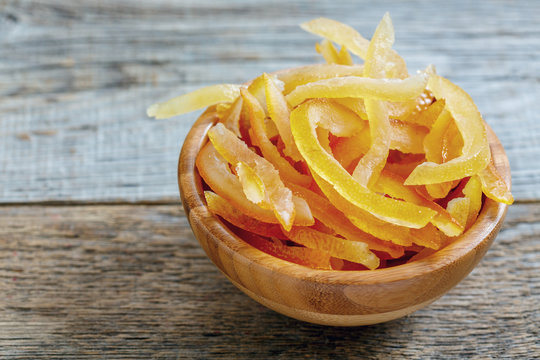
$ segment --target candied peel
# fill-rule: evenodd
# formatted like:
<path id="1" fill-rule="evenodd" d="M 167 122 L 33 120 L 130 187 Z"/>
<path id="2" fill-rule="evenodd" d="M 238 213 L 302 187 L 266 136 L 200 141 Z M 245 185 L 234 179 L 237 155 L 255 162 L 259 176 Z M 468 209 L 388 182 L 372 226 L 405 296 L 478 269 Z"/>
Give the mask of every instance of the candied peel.
<path id="1" fill-rule="evenodd" d="M 393 49 L 394 29 L 389 15 L 385 14 L 370 41 L 350 27 L 333 20 L 321 18 L 302 24 L 302 28 L 324 38 L 315 48 L 327 62 L 260 76 L 247 86 L 230 84 L 212 85 L 149 107 L 148 116 L 164 118 L 215 105 L 216 124 L 208 131 L 209 141 L 198 154 L 195 165 L 209 190 L 204 193 L 209 210 L 224 220 L 242 239 L 256 248 L 273 256 L 308 267 L 327 270 L 356 270 L 375 269 L 422 259 L 448 244 L 473 225 L 481 209 L 484 195 L 496 201 L 511 204 L 513 200 L 510 190 L 493 163 L 484 122 L 475 104 L 466 92 L 448 80 L 436 74 L 432 66 L 414 75 L 409 75 L 404 59 Z M 363 65 L 354 64 L 351 53 L 364 60 Z"/>

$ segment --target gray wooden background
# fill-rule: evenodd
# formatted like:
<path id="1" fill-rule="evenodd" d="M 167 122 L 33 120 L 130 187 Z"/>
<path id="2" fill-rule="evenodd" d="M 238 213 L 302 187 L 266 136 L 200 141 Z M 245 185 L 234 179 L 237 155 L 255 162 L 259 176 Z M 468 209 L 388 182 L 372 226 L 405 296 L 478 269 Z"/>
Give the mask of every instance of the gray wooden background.
<path id="1" fill-rule="evenodd" d="M 134 1 L 50 1 L 0 0 L 0 358 L 329 358 L 540 358 L 540 240 L 540 1 L 264 1 Z M 180 208 L 176 182 L 176 164 L 182 140 L 198 113 L 161 121 L 146 118 L 146 106 L 205 85 L 226 82 L 240 83 L 265 72 L 322 61 L 314 49 L 315 37 L 302 31 L 297 24 L 322 15 L 350 24 L 369 38 L 385 11 L 390 11 L 396 30 L 396 48 L 406 60 L 412 73 L 432 62 L 441 73 L 468 91 L 503 143 L 510 159 L 515 200 L 504 228 L 484 260 L 467 279 L 439 301 L 409 317 L 380 325 L 350 329 L 320 327 L 291 320 L 258 305 L 232 287 L 207 259 L 192 234 Z"/>

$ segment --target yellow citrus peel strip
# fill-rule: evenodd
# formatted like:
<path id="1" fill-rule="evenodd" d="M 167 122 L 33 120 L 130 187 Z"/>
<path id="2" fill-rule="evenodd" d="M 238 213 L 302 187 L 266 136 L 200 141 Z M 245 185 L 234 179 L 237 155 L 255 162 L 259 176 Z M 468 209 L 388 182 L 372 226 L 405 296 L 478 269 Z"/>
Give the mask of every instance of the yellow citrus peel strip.
<path id="1" fill-rule="evenodd" d="M 301 27 L 306 31 L 320 36 L 346 47 L 349 51 L 363 59 L 366 59 L 368 52 L 370 42 L 359 34 L 356 30 L 349 26 L 334 20 L 326 18 L 318 18 L 302 24 Z M 387 75 L 391 78 L 397 77 L 404 78 L 408 75 L 405 61 L 394 51 L 392 51 L 389 61 L 391 65 Z"/>
<path id="2" fill-rule="evenodd" d="M 428 88 L 434 93 L 435 97 L 445 99 L 446 107 L 452 116 L 463 138 L 463 146 L 462 155 L 445 163 L 439 164 L 432 162 L 426 162 L 418 166 L 405 181 L 405 185 L 433 184 L 456 180 L 473 175 L 483 170 L 489 163 L 491 156 L 486 133 L 481 115 L 469 95 L 459 87 L 448 80 L 437 75 L 432 75 L 428 82 Z"/>
<path id="3" fill-rule="evenodd" d="M 352 174 L 353 178 L 363 185 L 370 188 L 376 181 L 385 164 L 390 148 L 391 137 L 387 135 L 391 133 L 391 126 L 386 105 L 383 101 L 367 97 L 364 101 L 370 130 L 370 148 L 362 157 L 358 163 Z M 385 77 L 387 60 L 392 46 L 394 42 L 394 29 L 387 12 L 380 22 L 370 42 L 365 60 L 364 71 L 364 77 L 380 79 Z"/>
<path id="4" fill-rule="evenodd" d="M 304 227 L 293 227 L 287 234 L 293 241 L 312 249 L 323 251 L 334 257 L 362 264 L 371 269 L 375 269 L 379 266 L 380 262 L 379 258 L 369 250 L 367 244 L 360 242 L 351 241 L 340 238 L 312 229 Z"/>
<path id="5" fill-rule="evenodd" d="M 331 156 L 323 149 L 318 141 L 315 129 L 317 125 L 321 123 L 326 114 L 332 113 L 332 109 L 328 103 L 312 100 L 297 107 L 291 114 L 291 128 L 299 150 L 308 164 L 311 170 L 333 186 L 337 192 L 353 205 L 371 213 L 380 219 L 394 224 L 416 228 L 425 226 L 435 214 L 434 210 L 412 204 L 395 200 L 378 195 L 359 183 Z"/>
<path id="6" fill-rule="evenodd" d="M 264 111 L 255 97 L 251 93 L 244 89 L 241 90 L 241 95 L 248 110 L 249 119 L 253 135 L 252 139 L 262 152 L 264 159 L 273 164 L 278 171 L 280 176 L 284 179 L 291 182 L 303 185 L 309 185 L 311 182 L 311 178 L 298 172 L 284 157 L 282 157 L 275 145 L 270 142 L 265 123 L 265 116 Z"/>
<path id="7" fill-rule="evenodd" d="M 168 118 L 211 106 L 220 103 L 233 101 L 238 97 L 240 86 L 232 84 L 219 84 L 201 88 L 187 94 L 176 97 L 162 103 L 157 103 L 149 107 L 147 111 L 147 116 L 159 119 Z"/>
<path id="8" fill-rule="evenodd" d="M 347 97 L 385 100 L 388 101 L 406 101 L 416 98 L 425 88 L 428 76 L 424 73 L 419 74 L 405 79 L 379 79 L 351 76 L 347 76 L 336 78 L 324 79 L 298 86 L 286 96 L 288 103 L 293 107 L 295 107 L 307 99 L 314 98 L 343 98 Z"/>

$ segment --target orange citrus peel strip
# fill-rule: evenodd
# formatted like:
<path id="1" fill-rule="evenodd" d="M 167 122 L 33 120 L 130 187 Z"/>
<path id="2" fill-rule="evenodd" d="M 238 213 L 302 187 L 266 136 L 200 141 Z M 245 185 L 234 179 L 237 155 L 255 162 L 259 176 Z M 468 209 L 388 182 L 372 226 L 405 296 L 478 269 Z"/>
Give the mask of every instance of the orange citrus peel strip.
<path id="1" fill-rule="evenodd" d="M 238 235 L 248 243 L 259 250 L 278 258 L 315 269 L 328 270 L 332 270 L 331 260 L 331 256 L 326 252 L 305 247 L 284 245 L 280 240 L 276 239 L 271 240 L 257 235 L 249 231 L 244 231 L 240 230 Z"/>
<path id="2" fill-rule="evenodd" d="M 379 266 L 380 262 L 379 258 L 369 250 L 368 245 L 362 242 L 351 241 L 340 238 L 312 229 L 304 227 L 293 227 L 287 234 L 293 241 L 309 248 L 325 252 L 334 257 L 362 264 L 371 269 L 375 269 Z"/>
<path id="3" fill-rule="evenodd" d="M 210 191 L 205 191 L 204 194 L 207 205 L 211 212 L 220 216 L 233 225 L 245 230 L 250 231 L 256 234 L 267 237 L 273 237 L 281 239 L 286 239 L 279 225 L 278 224 L 266 223 L 255 219 L 246 215 L 238 209 L 234 207 L 231 203 L 215 193 Z"/>
<path id="4" fill-rule="evenodd" d="M 209 130 L 208 135 L 210 140 L 218 152 L 231 164 L 236 164 L 239 162 L 243 162 L 255 172 L 265 188 L 265 202 L 273 210 L 276 217 L 285 229 L 290 229 L 293 225 L 296 213 L 290 190 L 284 186 L 278 172 L 270 162 L 249 149 L 245 143 L 238 138 L 222 124 L 218 123 L 213 128 Z"/>
<path id="5" fill-rule="evenodd" d="M 213 191 L 231 203 L 234 207 L 260 221 L 270 223 L 280 223 L 272 211 L 258 206 L 246 197 L 241 183 L 238 177 L 231 173 L 228 163 L 216 150 L 210 141 L 202 148 L 197 157 L 196 161 L 196 165 L 199 172 L 204 181 L 213 189 Z M 308 226 L 313 225 L 314 221 L 309 208 L 303 199 L 293 196 L 293 202 L 297 211 L 294 224 L 300 226 Z"/>

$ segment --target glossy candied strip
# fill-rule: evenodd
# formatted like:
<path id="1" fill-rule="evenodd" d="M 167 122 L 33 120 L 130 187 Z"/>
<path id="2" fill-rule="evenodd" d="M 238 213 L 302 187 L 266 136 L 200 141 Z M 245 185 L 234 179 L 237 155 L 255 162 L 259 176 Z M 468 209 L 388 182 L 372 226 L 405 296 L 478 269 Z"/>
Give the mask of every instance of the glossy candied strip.
<path id="1" fill-rule="evenodd" d="M 512 204 L 514 200 L 512 195 L 508 186 L 502 177 L 498 172 L 493 162 L 490 162 L 489 165 L 478 174 L 482 185 L 482 189 L 486 196 L 493 200 L 507 204 Z"/>
<path id="2" fill-rule="evenodd" d="M 448 202 L 447 206 L 447 210 L 464 228 L 466 224 L 469 212 L 470 204 L 471 202 L 469 198 L 465 197 L 459 197 L 453 199 Z"/>
<path id="3" fill-rule="evenodd" d="M 477 217 L 482 206 L 482 191 L 481 182 L 478 176 L 472 176 L 467 183 L 463 189 L 463 193 L 466 197 L 470 199 L 469 209 L 465 225 L 465 228 L 468 229 L 475 221 Z"/>
<path id="4" fill-rule="evenodd" d="M 356 114 L 362 119 L 367 121 L 367 115 L 364 100 L 363 98 L 349 97 L 342 98 L 334 98 L 330 100 L 333 103 L 339 104 L 346 107 L 352 111 Z"/>
<path id="5" fill-rule="evenodd" d="M 196 164 L 198 170 L 201 176 L 214 192 L 231 202 L 237 208 L 244 213 L 248 214 L 260 221 L 271 223 L 279 223 L 273 211 L 263 208 L 248 200 L 245 195 L 241 184 L 237 176 L 231 173 L 228 163 L 216 150 L 210 141 L 202 148 L 197 157 Z M 306 226 L 313 225 L 314 221 L 308 206 L 303 199 L 293 196 L 293 202 L 296 209 L 295 225 Z"/>
<path id="6" fill-rule="evenodd" d="M 363 121 L 356 113 L 345 107 L 338 104 L 332 104 L 331 101 L 325 100 L 318 101 L 325 104 L 325 110 L 318 120 L 318 127 L 327 130 L 333 135 L 343 137 L 349 137 L 359 133 L 360 132 L 367 129 L 367 122 Z"/>
<path id="7" fill-rule="evenodd" d="M 316 52 L 322 55 L 327 64 L 339 64 L 339 59 L 337 50 L 332 43 L 332 42 L 326 39 L 324 39 L 319 43 L 315 43 L 315 48 Z M 344 65 L 352 65 L 350 64 L 341 64 Z"/>
<path id="8" fill-rule="evenodd" d="M 255 219 L 245 214 L 234 206 L 228 201 L 222 197 L 211 191 L 205 191 L 204 194 L 209 210 L 214 214 L 218 215 L 233 225 L 240 228 L 265 237 L 274 237 L 280 239 L 288 239 L 283 233 L 280 226 L 278 224 L 266 223 Z"/>
<path id="9" fill-rule="evenodd" d="M 460 133 L 456 127 L 451 115 L 447 109 L 443 109 L 433 124 L 429 132 L 424 139 L 423 144 L 426 160 L 432 162 L 439 164 L 444 163 L 460 155 L 463 145 Z M 430 196 L 434 198 L 443 198 L 447 196 L 451 189 L 457 185 L 458 180 L 448 181 L 440 183 L 430 184 L 426 184 L 425 187 Z"/>
<path id="10" fill-rule="evenodd" d="M 346 47 L 342 46 L 340 51 L 338 52 L 332 42 L 327 39 L 323 39 L 320 43 L 316 43 L 315 48 L 318 53 L 321 54 L 327 63 L 328 64 L 353 65 L 353 61 Z"/>
<path id="11" fill-rule="evenodd" d="M 294 194 L 302 198 L 306 201 L 310 208 L 314 217 L 330 228 L 336 233 L 351 241 L 360 241 L 366 243 L 370 249 L 384 252 L 388 254 L 393 258 L 397 258 L 404 255 L 403 247 L 395 244 L 390 241 L 382 240 L 368 233 L 363 231 L 351 223 L 351 221 L 326 198 L 317 194 L 309 189 L 293 184 L 287 184 Z"/>
<path id="12" fill-rule="evenodd" d="M 243 162 L 253 170 L 254 170 L 264 186 L 265 190 L 265 203 L 273 210 L 276 217 L 285 229 L 290 229 L 293 224 L 296 212 L 292 198 L 292 192 L 284 186 L 278 172 L 272 164 L 266 159 L 260 156 L 246 146 L 247 145 L 229 130 L 220 123 L 218 123 L 208 131 L 209 139 L 220 154 L 230 164 L 235 165 L 239 162 Z"/>
<path id="13" fill-rule="evenodd" d="M 353 171 L 352 176 L 357 182 L 363 186 L 370 188 L 376 181 L 385 164 L 390 149 L 391 137 L 387 135 L 391 133 L 391 126 L 389 120 L 387 110 L 383 101 L 371 99 L 365 99 L 365 103 L 369 121 L 370 139 L 370 146 L 367 152 L 363 155 Z"/>
<path id="14" fill-rule="evenodd" d="M 398 120 L 406 122 L 408 124 L 415 124 L 412 122 L 408 121 L 410 115 L 416 110 L 419 101 L 424 101 L 422 94 L 421 95 L 411 100 L 398 102 L 394 102 L 386 101 L 385 103 L 388 113 L 390 119 Z M 353 111 L 364 120 L 368 120 L 365 106 L 363 98 L 347 97 L 342 98 L 335 98 L 331 100 L 335 102 L 347 107 Z"/>
<path id="15" fill-rule="evenodd" d="M 428 82 L 428 87 L 437 98 L 445 99 L 447 108 L 453 117 L 462 136 L 464 144 L 461 156 L 439 165 L 433 162 L 426 162 L 418 166 L 405 181 L 405 185 L 415 185 L 439 183 L 460 179 L 477 173 L 483 170 L 489 163 L 491 156 L 483 120 L 475 104 L 466 92 L 448 80 L 437 75 L 432 75 Z"/>
<path id="16" fill-rule="evenodd" d="M 382 100 L 370 98 L 364 100 L 369 125 L 370 135 L 370 146 L 367 152 L 361 157 L 352 174 L 353 178 L 362 185 L 371 188 L 379 176 L 383 168 L 390 150 L 391 137 L 387 135 L 391 133 L 391 126 L 387 106 Z M 388 61 L 394 40 L 394 28 L 387 12 L 377 27 L 368 47 L 365 60 L 364 69 L 364 77 L 371 78 L 382 79 L 386 77 L 386 73 Z"/>
<path id="17" fill-rule="evenodd" d="M 276 85 L 272 77 L 265 73 L 263 77 L 268 114 L 270 118 L 274 123 L 283 142 L 284 146 L 283 153 L 295 161 L 301 161 L 302 159 L 294 141 L 290 127 L 290 111 L 286 100 L 282 92 Z"/>
<path id="18" fill-rule="evenodd" d="M 458 222 L 443 208 L 438 204 L 429 200 L 416 191 L 414 188 L 403 185 L 403 179 L 397 175 L 387 171 L 383 171 L 374 188 L 378 191 L 389 195 L 395 198 L 401 199 L 411 203 L 429 208 L 436 211 L 436 215 L 429 221 L 436 226 L 448 236 L 457 236 L 463 232 L 463 226 Z"/>
<path id="19" fill-rule="evenodd" d="M 340 163 L 343 168 L 348 169 L 354 165 L 354 160 L 358 161 L 359 158 L 369 150 L 370 137 L 368 129 L 365 129 L 352 136 L 339 138 L 335 143 L 332 149 L 332 153 L 335 159 Z"/>
<path id="20" fill-rule="evenodd" d="M 168 118 L 204 108 L 223 102 L 233 102 L 239 95 L 240 85 L 228 84 L 220 84 L 218 85 L 213 85 L 195 90 L 195 91 L 173 98 L 165 102 L 154 104 L 147 109 L 147 116 L 159 119 Z"/>
<path id="21" fill-rule="evenodd" d="M 441 232 L 431 223 L 420 229 L 411 229 L 411 235 L 415 237 L 414 245 L 418 245 L 419 246 L 437 250 L 441 247 L 443 240 Z"/>
<path id="22" fill-rule="evenodd" d="M 247 199 L 244 193 L 243 188 L 238 177 L 231 173 L 228 163 L 215 149 L 212 143 L 208 142 L 201 150 L 198 155 L 196 161 L 197 168 L 201 176 L 211 189 L 231 203 L 242 212 L 248 214 L 261 221 L 272 223 L 278 223 L 277 219 L 271 210 L 264 209 Z"/>
<path id="23" fill-rule="evenodd" d="M 391 131 L 391 136 L 390 149 L 397 150 L 403 153 L 416 154 L 420 154 L 424 153 L 423 144 L 424 137 L 428 134 L 428 130 L 426 127 L 408 123 L 398 120 L 390 119 Z"/>
<path id="24" fill-rule="evenodd" d="M 278 258 L 294 263 L 315 269 L 328 270 L 332 270 L 331 257 L 327 252 L 300 246 L 289 246 L 284 244 L 278 239 L 268 239 L 257 235 L 249 231 L 243 231 L 241 230 L 238 232 L 242 239 L 252 246 L 266 253 Z"/>
<path id="25" fill-rule="evenodd" d="M 338 64 L 349 65 L 354 65 L 354 62 L 349 51 L 347 50 L 346 46 L 341 46 L 341 48 L 337 55 L 338 55 Z"/>
<path id="26" fill-rule="evenodd" d="M 476 175 L 467 179 L 465 184 L 460 186 L 461 190 L 456 190 L 452 197 L 448 202 L 446 206 L 447 210 L 464 228 L 466 231 L 475 222 L 482 206 L 482 192 L 481 183 L 478 176 Z"/>
<path id="27" fill-rule="evenodd" d="M 266 189 L 264 184 L 257 174 L 250 166 L 245 163 L 240 161 L 236 164 L 235 168 L 235 172 L 242 187 L 243 191 L 247 198 L 247 199 L 263 208 L 271 209 L 270 205 L 266 203 Z"/>
<path id="28" fill-rule="evenodd" d="M 395 38 L 393 25 L 388 13 L 385 13 L 378 25 L 370 42 L 366 53 L 364 67 L 364 77 L 383 79 L 387 77 L 386 72 L 392 56 L 392 48 Z"/>
<path id="29" fill-rule="evenodd" d="M 319 126 L 316 130 L 317 138 L 319 142 L 322 147 L 328 154 L 332 155 L 332 149 L 330 145 L 330 140 L 329 135 L 330 137 L 330 133 L 327 129 L 320 127 Z"/>
<path id="30" fill-rule="evenodd" d="M 329 201 L 338 209 L 359 229 L 378 238 L 386 241 L 390 241 L 399 246 L 408 246 L 412 245 L 415 239 L 410 233 L 410 229 L 406 227 L 388 223 L 376 217 L 370 213 L 354 205 L 337 192 L 333 186 L 320 177 L 315 173 L 312 174 L 317 184 Z"/>
<path id="31" fill-rule="evenodd" d="M 351 27 L 337 21 L 325 18 L 318 18 L 302 24 L 302 29 L 330 40 L 342 46 L 345 46 L 349 51 L 363 59 L 366 59 L 369 46 L 369 41 L 363 37 L 355 30 Z M 390 66 L 387 75 L 390 78 L 404 78 L 408 76 L 406 65 L 404 60 L 394 51 L 392 51 L 389 61 Z"/>
<path id="32" fill-rule="evenodd" d="M 255 97 L 262 108 L 266 116 L 268 112 L 267 109 L 265 89 L 264 78 L 264 74 L 257 77 L 250 82 L 247 88 L 250 94 L 251 94 Z"/>
<path id="33" fill-rule="evenodd" d="M 325 252 L 334 257 L 362 264 L 371 269 L 375 269 L 379 266 L 380 262 L 379 258 L 369 250 L 368 245 L 362 242 L 351 241 L 317 231 L 313 229 L 305 227 L 294 227 L 286 233 L 290 239 L 295 242 L 309 248 Z"/>
<path id="34" fill-rule="evenodd" d="M 403 153 L 416 154 L 423 153 L 422 144 L 422 140 L 428 130 L 426 128 L 392 119 L 390 122 L 391 127 L 390 136 L 390 150 L 398 150 Z M 340 138 L 334 145 L 332 154 L 344 168 L 348 169 L 352 162 L 359 159 L 369 150 L 370 138 L 369 127 L 367 126 L 355 134 L 349 137 Z M 407 177 L 419 163 L 416 163 L 407 173 Z M 387 166 L 388 162 L 384 164 Z"/>
<path id="35" fill-rule="evenodd" d="M 222 117 L 221 116 L 221 121 L 225 126 L 239 137 L 241 137 L 240 127 L 240 123 L 243 106 L 243 102 L 242 97 L 239 96 L 224 113 Z"/>
<path id="36" fill-rule="evenodd" d="M 443 146 L 443 139 L 445 135 L 449 125 L 452 120 L 452 116 L 448 110 L 444 109 L 437 118 L 429 132 L 425 137 L 423 141 L 423 145 L 425 156 L 427 161 L 434 162 L 440 164 L 444 162 L 443 155 L 444 151 Z"/>
<path id="37" fill-rule="evenodd" d="M 454 181 L 432 184 L 426 184 L 425 187 L 426 191 L 432 199 L 441 199 L 446 197 L 451 190 L 453 188 L 456 186 L 456 182 L 459 182 L 459 180 L 454 180 Z"/>
<path id="38" fill-rule="evenodd" d="M 422 163 L 425 159 L 422 154 L 407 154 L 407 157 L 402 160 L 398 162 L 387 162 L 385 165 L 385 169 L 403 178 L 407 178 L 414 169 L 417 166 Z"/>
<path id="39" fill-rule="evenodd" d="M 419 228 L 425 226 L 435 214 L 433 210 L 423 207 L 392 199 L 376 194 L 353 179 L 351 175 L 330 155 L 323 149 L 317 139 L 315 128 L 320 122 L 325 113 L 330 113 L 331 109 L 328 104 L 320 101 L 311 100 L 296 108 L 291 114 L 291 128 L 298 147 L 312 171 L 331 184 L 340 195 L 353 205 L 371 213 L 379 219 L 398 225 Z"/>
<path id="40" fill-rule="evenodd" d="M 376 79 L 361 77 L 347 76 L 336 78 L 324 79 L 298 86 L 287 95 L 286 98 L 289 104 L 294 107 L 298 105 L 307 99 L 314 98 L 339 98 L 350 97 L 367 98 L 391 101 L 406 101 L 416 98 L 425 88 L 427 76 L 424 72 L 419 74 L 405 79 Z"/>
<path id="41" fill-rule="evenodd" d="M 444 109 L 446 104 L 444 99 L 438 99 L 428 106 L 425 110 L 418 112 L 414 112 L 404 119 L 407 122 L 412 123 L 429 128 L 431 128 L 440 114 Z"/>
<path id="42" fill-rule="evenodd" d="M 264 159 L 271 163 L 279 173 L 280 177 L 288 181 L 307 186 L 312 182 L 310 177 L 299 172 L 281 155 L 276 147 L 270 140 L 266 130 L 265 121 L 265 116 L 264 112 L 256 98 L 246 90 L 242 88 L 241 95 L 247 110 L 253 136 L 252 135 L 251 141 L 258 146 L 262 153 Z M 263 163 L 259 158 L 256 162 Z"/>
<path id="43" fill-rule="evenodd" d="M 298 86 L 325 79 L 335 78 L 349 76 L 363 76 L 363 65 L 351 65 L 351 66 L 336 64 L 313 64 L 287 70 L 278 74 L 276 77 L 284 83 L 283 95 L 287 95 Z"/>
<path id="44" fill-rule="evenodd" d="M 253 95 L 257 100 L 257 102 L 263 110 L 264 114 L 264 118 L 265 130 L 268 138 L 272 139 L 279 134 L 278 130 L 274 122 L 269 118 L 268 113 L 268 108 L 266 100 L 266 95 L 264 78 L 264 74 L 263 74 L 252 80 L 247 89 L 249 93 Z M 279 86 L 281 89 L 282 83 L 277 78 L 274 74 L 268 76 L 272 77 L 275 82 L 280 84 Z M 248 108 L 244 106 L 243 113 L 244 117 L 248 118 Z"/>

